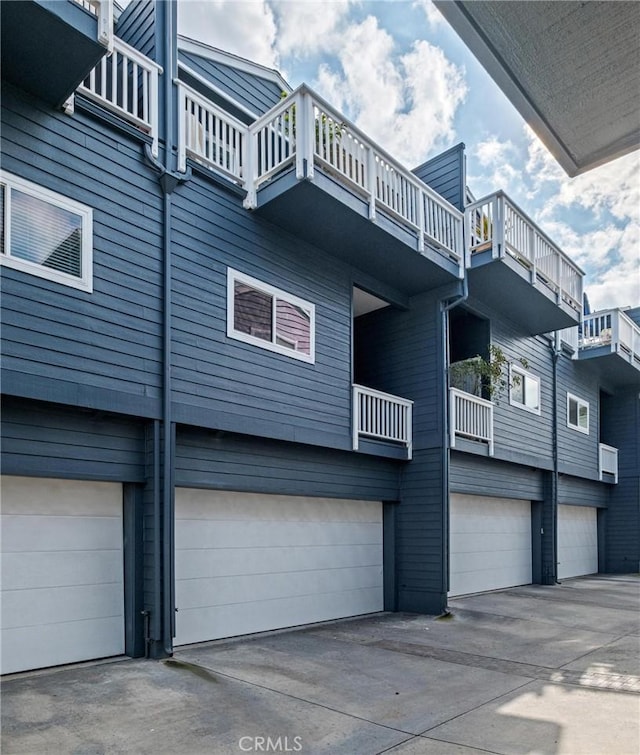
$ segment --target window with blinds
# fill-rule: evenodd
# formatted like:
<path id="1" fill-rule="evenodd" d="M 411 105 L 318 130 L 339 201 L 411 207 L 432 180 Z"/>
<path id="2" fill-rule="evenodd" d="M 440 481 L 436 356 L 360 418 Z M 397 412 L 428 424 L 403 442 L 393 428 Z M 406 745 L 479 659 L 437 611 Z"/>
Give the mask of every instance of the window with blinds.
<path id="1" fill-rule="evenodd" d="M 87 291 L 92 291 L 92 210 L 84 205 L 11 174 L 0 172 L 0 263 L 60 283 Z"/>

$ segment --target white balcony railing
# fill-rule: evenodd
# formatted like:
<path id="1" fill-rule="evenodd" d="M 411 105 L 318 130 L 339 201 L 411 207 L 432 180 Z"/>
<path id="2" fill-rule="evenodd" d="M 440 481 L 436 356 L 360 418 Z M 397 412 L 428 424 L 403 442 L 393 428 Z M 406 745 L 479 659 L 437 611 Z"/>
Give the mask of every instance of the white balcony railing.
<path id="1" fill-rule="evenodd" d="M 247 135 L 247 126 L 223 111 L 185 85 L 178 84 L 179 102 L 179 140 L 178 169 L 185 172 L 187 155 L 208 166 L 225 173 L 234 180 L 241 181 L 243 157 Z"/>
<path id="2" fill-rule="evenodd" d="M 463 215 L 434 191 L 375 144 L 354 125 L 304 85 L 250 125 L 244 175 L 247 192 L 245 206 L 250 209 L 257 207 L 257 190 L 277 174 L 294 165 L 297 179 L 312 178 L 316 169 L 320 168 L 337 182 L 363 198 L 369 208 L 369 216 L 373 221 L 380 210 L 417 237 L 418 250 L 422 252 L 426 244 L 431 244 L 442 254 L 458 263 L 461 270 L 464 263 L 463 232 Z"/>
<path id="3" fill-rule="evenodd" d="M 353 449 L 357 450 L 359 446 L 359 438 L 362 436 L 400 444 L 407 448 L 407 458 L 412 459 L 412 412 L 413 402 L 409 400 L 358 385 L 353 385 Z"/>
<path id="4" fill-rule="evenodd" d="M 457 437 L 487 443 L 490 456 L 494 454 L 493 421 L 493 403 L 489 401 L 450 387 L 449 392 L 450 447 L 455 448 Z"/>
<path id="5" fill-rule="evenodd" d="M 540 282 L 547 286 L 556 296 L 558 303 L 564 302 L 578 313 L 582 313 L 583 273 L 578 266 L 547 237 L 539 227 L 501 191 L 467 205 L 465 212 L 470 254 L 492 249 L 492 258 L 498 259 L 508 254 L 530 272 L 532 283 Z"/>
<path id="6" fill-rule="evenodd" d="M 561 342 L 565 344 L 568 347 L 572 354 L 572 358 L 577 358 L 579 346 L 579 328 L 577 325 L 560 331 L 559 330 Z"/>
<path id="7" fill-rule="evenodd" d="M 114 36 L 113 31 L 113 0 L 73 0 L 79 5 L 97 17 L 98 27 L 98 41 L 110 51 L 113 49 Z"/>
<path id="8" fill-rule="evenodd" d="M 640 368 L 640 327 L 620 309 L 601 310 L 583 318 L 580 350 L 596 347 L 609 346 L 612 353 L 616 353 L 631 363 Z"/>
<path id="9" fill-rule="evenodd" d="M 618 449 L 601 443 L 599 445 L 599 478 L 602 482 L 604 478 L 604 474 L 612 475 L 614 483 L 618 483 Z"/>
<path id="10" fill-rule="evenodd" d="M 104 56 L 78 89 L 83 95 L 92 99 L 149 134 L 152 138 L 152 152 L 156 157 L 158 153 L 158 76 L 162 71 L 161 67 L 131 46 L 116 37 L 114 41 L 112 55 Z"/>

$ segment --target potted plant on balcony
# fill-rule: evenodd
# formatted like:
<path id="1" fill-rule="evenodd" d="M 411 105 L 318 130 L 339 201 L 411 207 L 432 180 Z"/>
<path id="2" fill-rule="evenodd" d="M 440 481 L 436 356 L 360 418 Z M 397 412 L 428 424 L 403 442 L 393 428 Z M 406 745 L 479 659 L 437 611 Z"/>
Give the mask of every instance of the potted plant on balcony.
<path id="1" fill-rule="evenodd" d="M 449 378 L 450 386 L 479 397 L 483 397 L 498 403 L 506 389 L 519 385 L 521 378 L 517 375 L 510 375 L 509 366 L 509 361 L 500 347 L 490 343 L 488 351 L 490 357 L 486 359 L 479 354 L 471 358 L 455 362 L 449 366 Z M 519 357 L 518 361 L 525 370 L 529 367 L 526 359 Z"/>

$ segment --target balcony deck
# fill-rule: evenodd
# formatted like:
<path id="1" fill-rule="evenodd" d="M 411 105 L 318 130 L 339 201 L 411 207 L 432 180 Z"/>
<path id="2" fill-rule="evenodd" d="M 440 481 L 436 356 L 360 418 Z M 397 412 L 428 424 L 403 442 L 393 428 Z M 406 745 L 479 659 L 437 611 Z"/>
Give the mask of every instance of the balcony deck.
<path id="1" fill-rule="evenodd" d="M 516 322 L 532 335 L 568 328 L 579 324 L 582 312 L 582 285 L 583 273 L 543 232 L 539 227 L 501 191 L 467 205 L 465 216 L 469 254 L 467 263 L 469 268 L 469 286 L 471 294 L 489 303 L 500 313 Z"/>
<path id="2" fill-rule="evenodd" d="M 620 309 L 610 309 L 589 314 L 584 317 L 579 345 L 578 359 L 583 360 L 591 360 L 604 380 L 614 387 L 640 387 L 640 327 Z"/>
<path id="3" fill-rule="evenodd" d="M 1 62 L 3 79 L 56 107 L 61 106 L 106 53 L 112 44 L 113 12 L 112 0 L 22 0 L 18 2 L 0 2 L 1 26 Z"/>
<path id="4" fill-rule="evenodd" d="M 463 214 L 387 154 L 307 87 L 299 88 L 247 128 L 185 85 L 181 85 L 182 109 L 179 162 L 184 171 L 187 156 L 224 175 L 247 189 L 245 207 L 283 228 L 410 295 L 462 279 L 464 267 Z"/>

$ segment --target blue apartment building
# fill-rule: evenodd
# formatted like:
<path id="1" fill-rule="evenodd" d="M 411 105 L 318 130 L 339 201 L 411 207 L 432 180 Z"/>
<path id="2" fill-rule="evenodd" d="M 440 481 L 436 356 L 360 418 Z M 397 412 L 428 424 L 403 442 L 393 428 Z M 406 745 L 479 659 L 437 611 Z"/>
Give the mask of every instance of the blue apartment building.
<path id="1" fill-rule="evenodd" d="M 464 145 L 457 145 L 410 172 L 306 85 L 293 91 L 277 72 L 177 35 L 175 2 L 135 1 L 122 12 L 109 0 L 29 0 L 2 3 L 2 128 L 0 185 L 2 201 L 2 674 L 117 655 L 164 657 L 177 646 L 386 610 L 440 614 L 451 596 L 588 574 L 638 572 L 640 557 L 640 309 L 584 312 L 583 271 L 502 191 L 476 200 L 466 186 Z M 492 380 L 482 369 L 493 363 L 501 374 Z"/>

